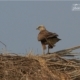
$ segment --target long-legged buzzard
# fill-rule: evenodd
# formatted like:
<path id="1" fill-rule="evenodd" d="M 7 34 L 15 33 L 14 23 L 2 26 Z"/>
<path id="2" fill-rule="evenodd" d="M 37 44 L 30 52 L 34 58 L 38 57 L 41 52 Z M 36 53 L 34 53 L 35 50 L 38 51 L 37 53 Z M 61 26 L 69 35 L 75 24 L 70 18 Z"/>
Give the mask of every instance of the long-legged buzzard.
<path id="1" fill-rule="evenodd" d="M 37 26 L 39 27 L 36 29 L 40 31 L 38 35 L 38 41 L 41 41 L 42 46 L 43 50 L 43 53 L 45 53 L 46 45 L 48 45 L 48 52 L 49 54 L 49 49 L 53 48 L 58 41 L 62 39 L 60 39 L 58 38 L 58 34 L 50 32 L 47 30 L 46 29 L 44 25 L 39 25 L 41 26 Z"/>

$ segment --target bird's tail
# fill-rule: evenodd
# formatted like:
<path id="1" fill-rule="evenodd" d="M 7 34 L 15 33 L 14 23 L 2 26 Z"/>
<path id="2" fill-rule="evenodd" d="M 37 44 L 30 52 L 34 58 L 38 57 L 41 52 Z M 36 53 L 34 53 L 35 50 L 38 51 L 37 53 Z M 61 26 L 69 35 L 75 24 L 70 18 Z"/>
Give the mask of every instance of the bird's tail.
<path id="1" fill-rule="evenodd" d="M 48 42 L 49 46 L 48 44 L 49 48 L 53 48 L 57 42 L 61 40 L 62 39 L 56 38 L 50 38 L 52 39 L 48 39 Z"/>

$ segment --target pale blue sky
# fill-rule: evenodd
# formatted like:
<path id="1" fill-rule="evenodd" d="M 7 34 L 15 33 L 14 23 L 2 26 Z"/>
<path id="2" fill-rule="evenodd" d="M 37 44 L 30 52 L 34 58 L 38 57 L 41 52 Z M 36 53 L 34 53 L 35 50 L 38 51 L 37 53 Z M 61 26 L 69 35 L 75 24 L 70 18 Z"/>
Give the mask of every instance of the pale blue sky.
<path id="1" fill-rule="evenodd" d="M 80 4 L 80 3 L 78 0 L 77 2 L 75 1 L 42 1 L 10 1 L 12 2 L 6 1 L 1 2 L 0 0 L 0 41 L 1 41 L 7 45 L 7 50 L 12 52 L 19 53 L 26 53 L 26 51 L 29 52 L 32 48 L 35 54 L 36 52 L 41 53 L 42 51 L 40 42 L 37 41 L 37 34 L 40 32 L 36 30 L 37 26 L 41 25 L 41 24 L 45 25 L 48 30 L 52 32 L 56 32 L 62 40 L 56 44 L 56 47 L 51 50 L 51 52 L 62 49 L 67 48 L 74 46 L 80 45 L 80 11 L 72 11 L 72 5 L 77 3 Z M 0 43 L 0 50 L 5 47 Z"/>

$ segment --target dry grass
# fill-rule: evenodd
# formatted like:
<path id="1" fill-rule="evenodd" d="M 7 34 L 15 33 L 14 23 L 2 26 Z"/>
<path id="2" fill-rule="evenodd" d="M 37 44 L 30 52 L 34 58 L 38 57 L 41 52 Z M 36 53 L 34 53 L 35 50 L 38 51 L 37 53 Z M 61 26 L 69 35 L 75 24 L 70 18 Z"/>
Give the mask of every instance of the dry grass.
<path id="1" fill-rule="evenodd" d="M 79 63 L 73 60 L 66 60 L 70 62 L 66 62 L 65 60 L 61 60 L 60 58 L 56 58 L 54 55 L 54 58 L 55 60 L 43 58 L 43 56 L 40 56 L 32 55 L 30 54 L 25 57 L 20 56 L 16 55 L 17 56 L 12 55 L 12 56 L 8 54 L 9 55 L 0 55 L 0 80 L 80 80 L 80 66 L 77 64 Z M 44 55 L 45 58 L 47 56 L 45 55 Z"/>
<path id="2" fill-rule="evenodd" d="M 55 55 L 56 51 L 54 54 L 40 55 L 34 55 L 31 53 L 30 53 L 25 56 L 20 56 L 16 54 L 9 54 L 11 53 L 7 54 L 0 54 L 0 80 L 80 80 L 80 61 L 78 60 L 70 60 L 61 58 L 61 56 L 56 54 Z M 60 53 L 62 56 L 61 52 Z M 59 52 L 58 53 L 59 55 Z"/>

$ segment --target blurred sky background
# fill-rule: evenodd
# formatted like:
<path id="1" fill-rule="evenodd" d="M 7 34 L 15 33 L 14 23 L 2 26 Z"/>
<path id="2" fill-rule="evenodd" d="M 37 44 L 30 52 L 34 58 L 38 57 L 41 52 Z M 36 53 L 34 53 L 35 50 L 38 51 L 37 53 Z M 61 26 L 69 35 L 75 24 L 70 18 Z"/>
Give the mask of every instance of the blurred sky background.
<path id="1" fill-rule="evenodd" d="M 75 46 L 80 45 L 80 11 L 72 11 L 73 5 L 74 4 L 80 4 L 80 1 L 0 1 L 0 41 L 1 41 L 6 44 L 7 48 L 8 51 L 16 53 L 21 53 L 26 54 L 24 53 L 31 51 L 29 50 L 33 50 L 35 54 L 36 53 L 42 53 L 41 43 L 37 41 L 37 36 L 39 32 L 39 31 L 36 30 L 37 27 L 42 24 L 45 25 L 48 30 L 52 32 L 56 32 L 62 40 L 57 43 L 56 46 L 50 51 L 52 52 L 63 49 L 68 48 Z M 1 51 L 3 47 L 4 49 L 4 45 L 1 42 L 0 45 L 0 49 Z"/>

